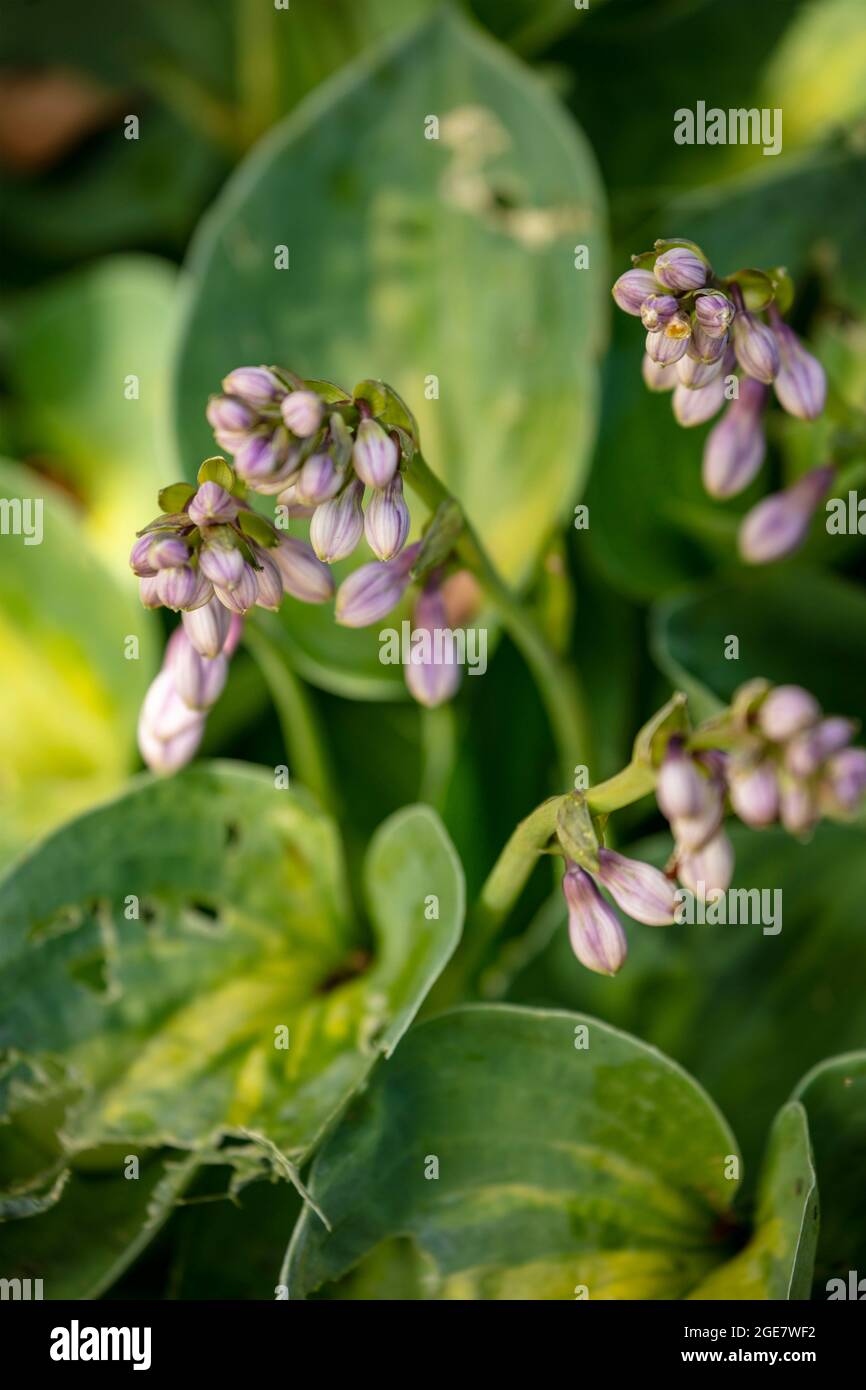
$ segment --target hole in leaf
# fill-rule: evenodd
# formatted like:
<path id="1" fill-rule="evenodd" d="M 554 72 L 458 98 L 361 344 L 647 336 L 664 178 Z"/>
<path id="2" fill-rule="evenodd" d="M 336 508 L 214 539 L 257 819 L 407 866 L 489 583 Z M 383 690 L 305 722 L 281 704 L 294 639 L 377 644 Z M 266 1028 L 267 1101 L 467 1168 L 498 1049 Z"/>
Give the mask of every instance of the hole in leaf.
<path id="1" fill-rule="evenodd" d="M 330 993 L 338 987 L 362 974 L 370 964 L 372 957 L 370 953 L 361 949 L 355 949 L 343 964 L 334 971 L 318 986 L 317 994 L 324 995 Z"/>
<path id="2" fill-rule="evenodd" d="M 240 829 L 237 823 L 233 821 L 228 821 L 225 826 L 225 845 L 227 848 L 236 846 L 240 841 Z"/>
<path id="3" fill-rule="evenodd" d="M 105 995 L 108 991 L 108 978 L 107 965 L 104 950 L 95 950 L 72 961 L 67 964 L 67 972 L 74 981 L 93 993 L 99 995 Z"/>

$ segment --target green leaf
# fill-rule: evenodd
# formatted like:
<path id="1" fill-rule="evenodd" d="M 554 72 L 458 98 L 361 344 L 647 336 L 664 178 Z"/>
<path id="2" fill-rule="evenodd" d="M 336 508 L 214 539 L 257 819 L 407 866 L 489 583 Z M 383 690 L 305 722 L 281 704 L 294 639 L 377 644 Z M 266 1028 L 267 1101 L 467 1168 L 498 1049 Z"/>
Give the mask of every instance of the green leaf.
<path id="1" fill-rule="evenodd" d="M 158 503 L 164 513 L 178 515 L 195 493 L 196 489 L 193 485 L 181 482 L 169 485 L 158 492 Z"/>
<path id="2" fill-rule="evenodd" d="M 241 531 L 259 544 L 270 548 L 278 544 L 278 537 L 272 525 L 262 516 L 258 513 L 242 511 L 238 516 L 238 521 Z"/>
<path id="3" fill-rule="evenodd" d="M 396 1233 L 410 1236 L 430 1262 L 427 1296 L 448 1299 L 573 1299 L 580 1284 L 592 1299 L 681 1297 L 727 1253 L 722 1231 L 737 1184 L 724 1178 L 726 1155 L 737 1155 L 736 1143 L 716 1109 L 695 1083 L 660 1053 L 590 1017 L 513 1008 L 465 1007 L 414 1028 L 387 1067 L 379 1069 L 322 1149 L 311 1175 L 311 1190 L 327 1214 L 332 1230 L 302 1214 L 287 1256 L 286 1279 L 292 1297 L 303 1297 L 347 1272 L 368 1252 Z"/>
<path id="4" fill-rule="evenodd" d="M 759 1182 L 754 1232 L 747 1246 L 725 1265 L 710 1274 L 690 1295 L 691 1299 L 744 1300 L 804 1300 L 809 1299 L 819 1225 L 818 1192 L 810 1145 L 806 1113 L 802 1105 L 794 1100 L 778 1113 L 771 1131 Z"/>
<path id="5" fill-rule="evenodd" d="M 152 511 L 159 486 L 170 482 L 173 471 L 166 417 L 175 293 L 175 270 L 166 263 L 150 257 L 126 256 L 107 259 L 39 290 L 24 299 L 13 320 L 10 365 L 12 385 L 21 402 L 18 426 L 28 450 L 50 455 L 52 472 L 64 480 L 84 504 L 86 528 L 106 561 L 125 571 L 132 538 Z"/>
<path id="6" fill-rule="evenodd" d="M 174 396 L 182 457 L 197 458 L 212 447 L 203 412 L 208 395 L 239 360 L 276 363 L 351 386 L 367 363 L 417 412 L 425 458 L 459 498 L 508 577 L 525 581 L 552 527 L 566 515 L 585 475 L 595 417 L 596 369 L 606 304 L 602 193 L 590 151 L 571 121 L 532 75 L 453 12 L 441 11 L 395 46 L 378 46 L 275 129 L 230 182 L 193 246 L 189 268 L 191 294 L 179 354 Z M 380 665 L 375 633 L 335 629 L 330 609 L 286 605 L 303 675 L 342 694 L 403 695 L 402 672 Z M 290 270 L 274 269 L 274 246 L 290 247 Z M 575 244 L 589 246 L 590 270 L 574 269 Z M 439 139 L 425 139 L 425 119 L 438 112 Z M 424 511 L 414 503 L 416 531 Z M 438 398 L 427 386 L 437 376 Z"/>
<path id="7" fill-rule="evenodd" d="M 849 1270 L 857 1270 L 861 1278 L 866 1267 L 866 1193 L 863 1182 L 863 1157 L 866 1152 L 866 1052 L 860 1051 L 832 1058 L 818 1064 L 798 1083 L 792 1098 L 801 1103 L 807 1114 L 821 1197 L 821 1224 L 817 1259 L 815 1295 L 822 1298 L 829 1296 L 825 1281 L 842 1278 L 847 1287 Z"/>
<path id="8" fill-rule="evenodd" d="M 222 456 L 211 456 L 204 460 L 197 471 L 197 480 L 200 485 L 206 482 L 215 482 L 225 490 L 231 494 L 235 483 L 235 474 Z"/>
<path id="9" fill-rule="evenodd" d="M 42 504 L 42 541 L 28 545 L 24 534 L 5 534 L 0 545 L 0 809 L 0 865 L 38 834 L 118 790 L 135 761 L 135 724 L 139 707 L 155 666 L 154 620 L 137 599 L 136 582 L 128 570 L 123 585 L 103 565 L 67 499 L 38 474 L 0 460 L 0 493 L 9 503 Z M 138 656 L 127 641 L 137 638 Z"/>
<path id="10" fill-rule="evenodd" d="M 556 835 L 567 856 L 590 872 L 597 872 L 599 867 L 598 854 L 599 847 L 598 838 L 585 797 L 576 792 L 561 801 L 556 818 Z"/>
<path id="11" fill-rule="evenodd" d="M 463 873 L 440 822 L 428 807 L 408 807 L 383 824 L 370 845 L 364 878 L 374 938 L 370 951 L 349 918 L 341 855 L 333 823 L 296 794 L 276 788 L 274 775 L 238 764 L 199 764 L 173 780 L 141 779 L 124 797 L 57 832 L 0 883 L 0 1045 L 61 1062 L 83 1091 L 66 1108 L 61 1139 L 70 1154 L 105 1143 L 202 1148 L 227 1131 L 278 1147 L 293 1162 L 302 1160 L 382 1052 L 390 1053 L 458 940 L 463 910 Z"/>

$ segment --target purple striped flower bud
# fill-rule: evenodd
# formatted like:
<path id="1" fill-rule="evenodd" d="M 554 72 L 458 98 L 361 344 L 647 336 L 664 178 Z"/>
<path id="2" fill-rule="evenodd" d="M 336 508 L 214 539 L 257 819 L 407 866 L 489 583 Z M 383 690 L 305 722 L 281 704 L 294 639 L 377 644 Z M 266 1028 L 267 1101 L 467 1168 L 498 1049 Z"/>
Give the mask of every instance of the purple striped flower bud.
<path id="1" fill-rule="evenodd" d="M 822 365 L 803 345 L 794 331 L 784 323 L 779 315 L 771 311 L 774 331 L 779 350 L 780 364 L 774 382 L 774 388 L 778 401 L 789 414 L 803 420 L 813 420 L 821 414 L 825 406 L 827 386 L 826 376 Z"/>
<path id="2" fill-rule="evenodd" d="M 244 629 L 244 620 L 242 616 L 235 613 L 230 613 L 228 633 L 223 646 L 223 654 L 230 659 L 239 645 Z"/>
<path id="3" fill-rule="evenodd" d="M 436 585 L 430 585 L 420 595 L 415 607 L 412 624 L 413 632 L 423 630 L 430 634 L 430 647 L 426 652 L 423 645 L 412 645 L 409 662 L 405 668 L 405 678 L 408 689 L 415 699 L 427 708 L 434 708 L 453 697 L 460 685 L 461 669 L 454 659 L 453 644 L 443 644 L 438 654 L 443 659 L 437 660 L 436 631 L 443 633 L 450 628 L 441 589 Z"/>
<path id="4" fill-rule="evenodd" d="M 627 944 L 623 928 L 615 911 L 605 902 L 591 877 L 577 865 L 570 861 L 563 879 L 563 890 L 568 907 L 569 935 L 572 948 L 578 960 L 587 968 L 597 973 L 611 976 L 616 974 L 626 960 Z"/>
<path id="5" fill-rule="evenodd" d="M 242 400 L 231 396 L 212 396 L 206 409 L 206 417 L 220 446 L 233 454 L 239 448 L 248 434 L 255 428 L 258 418 L 254 410 Z"/>
<path id="6" fill-rule="evenodd" d="M 230 590 L 239 582 L 246 566 L 241 550 L 234 545 L 221 543 L 213 539 L 202 545 L 199 554 L 199 564 L 202 572 L 214 586 Z"/>
<path id="7" fill-rule="evenodd" d="M 643 301 L 640 310 L 640 315 L 644 328 L 648 331 L 656 331 L 662 329 L 679 310 L 679 302 L 673 295 L 653 294 Z"/>
<path id="8" fill-rule="evenodd" d="M 681 817 L 697 816 L 704 812 L 709 802 L 709 784 L 691 757 L 684 749 L 678 739 L 670 738 L 656 781 L 656 797 L 659 808 L 669 822 Z"/>
<path id="9" fill-rule="evenodd" d="M 138 578 L 151 578 L 157 573 L 149 557 L 150 548 L 153 538 L 151 534 L 147 534 L 136 539 L 131 549 L 129 562 L 130 566 Z"/>
<path id="10" fill-rule="evenodd" d="M 686 386 L 681 382 L 676 386 L 672 400 L 673 413 L 678 423 L 684 427 L 693 427 L 705 423 L 715 415 L 725 402 L 725 380 L 721 373 L 707 384 L 695 387 Z"/>
<path id="11" fill-rule="evenodd" d="M 780 818 L 783 826 L 791 835 L 806 835 L 813 829 L 819 818 L 819 812 L 816 795 L 807 784 L 799 780 L 784 779 L 782 783 L 780 795 Z"/>
<path id="12" fill-rule="evenodd" d="M 162 601 L 159 596 L 158 587 L 158 579 L 154 571 L 154 575 L 141 577 L 139 581 L 139 594 L 142 605 L 147 609 L 156 609 L 162 606 Z"/>
<path id="13" fill-rule="evenodd" d="M 794 685 L 779 685 L 770 690 L 758 711 L 758 722 L 761 730 L 770 741 L 780 743 L 785 742 L 816 724 L 821 717 L 821 708 L 814 696 L 801 687 Z"/>
<path id="14" fill-rule="evenodd" d="M 674 922 L 676 902 L 676 890 L 673 884 L 662 872 L 650 865 L 631 859 L 602 847 L 599 851 L 599 880 L 626 914 L 633 919 L 648 925 L 666 925 Z"/>
<path id="15" fill-rule="evenodd" d="M 616 304 L 625 312 L 633 316 L 640 316 L 643 303 L 649 296 L 662 293 L 664 289 L 651 272 L 639 269 L 633 269 L 626 272 L 617 279 L 611 291 Z"/>
<path id="16" fill-rule="evenodd" d="M 716 337 L 709 336 L 696 322 L 692 327 L 687 356 L 705 363 L 714 363 L 720 360 L 724 361 L 729 342 L 729 338 L 726 333 Z"/>
<path id="17" fill-rule="evenodd" d="M 364 525 L 366 539 L 373 553 L 382 561 L 390 560 L 404 547 L 410 528 L 410 513 L 403 496 L 402 480 L 398 472 L 386 489 L 375 490 L 367 506 Z"/>
<path id="18" fill-rule="evenodd" d="M 225 656 L 221 655 L 211 659 L 202 656 L 191 643 L 184 628 L 177 628 L 171 637 L 166 650 L 164 669 L 170 671 L 176 691 L 188 708 L 202 712 L 208 710 L 218 699 L 225 685 L 228 671 L 228 662 Z"/>
<path id="19" fill-rule="evenodd" d="M 779 370 L 780 362 L 779 350 L 776 339 L 771 329 L 754 315 L 744 309 L 740 309 L 732 325 L 732 339 L 738 363 L 746 375 L 766 384 L 771 383 Z"/>
<path id="20" fill-rule="evenodd" d="M 182 616 L 183 628 L 189 640 L 198 653 L 204 657 L 212 659 L 219 655 L 223 648 L 229 628 L 231 614 L 215 597 L 211 597 L 204 605 L 191 611 L 183 611 Z"/>
<path id="21" fill-rule="evenodd" d="M 791 487 L 765 498 L 747 513 L 740 526 L 738 544 L 741 556 L 747 563 L 756 564 L 770 563 L 789 554 L 798 548 L 805 540 L 812 517 L 821 499 L 826 492 L 834 475 L 833 466 L 824 466 L 812 470 Z"/>
<path id="22" fill-rule="evenodd" d="M 314 514 L 317 508 L 303 504 L 298 499 L 296 484 L 292 482 L 287 486 L 282 486 L 277 499 L 279 504 L 288 508 L 289 515 L 293 517 L 310 519 Z M 360 489 L 363 495 L 363 484 Z"/>
<path id="23" fill-rule="evenodd" d="M 208 603 L 212 599 L 214 592 L 212 583 L 198 568 L 195 572 L 196 576 L 196 589 L 191 599 L 185 606 L 184 611 L 193 611 Z"/>
<path id="24" fill-rule="evenodd" d="M 270 431 L 260 432 L 247 438 L 236 452 L 234 459 L 235 470 L 242 479 L 254 487 L 261 481 L 266 481 L 271 478 L 285 465 L 289 457 L 289 433 L 281 426 Z"/>
<path id="25" fill-rule="evenodd" d="M 195 597 L 198 584 L 198 576 L 190 565 L 180 565 L 174 567 L 161 569 L 156 579 L 156 590 L 163 605 L 175 611 L 183 609 L 191 605 Z"/>
<path id="26" fill-rule="evenodd" d="M 715 360 L 705 361 L 687 353 L 677 363 L 675 368 L 680 383 L 693 390 L 703 388 L 721 376 L 723 367 L 723 356 L 718 356 Z"/>
<path id="27" fill-rule="evenodd" d="M 188 506 L 188 515 L 197 526 L 227 524 L 235 520 L 238 512 L 238 505 L 236 499 L 216 482 L 209 481 L 200 485 Z"/>
<path id="28" fill-rule="evenodd" d="M 675 366 L 668 367 L 656 362 L 645 352 L 642 359 L 642 374 L 644 382 L 648 389 L 655 392 L 662 392 L 675 389 L 678 379 L 676 373 Z"/>
<path id="29" fill-rule="evenodd" d="M 156 571 L 186 565 L 189 559 L 189 551 L 187 546 L 180 538 L 172 536 L 163 536 L 156 539 L 151 538 L 151 544 L 149 554 L 150 563 Z"/>
<path id="30" fill-rule="evenodd" d="M 647 355 L 655 362 L 663 366 L 669 366 L 681 359 L 687 351 L 691 330 L 688 316 L 680 312 L 671 318 L 662 329 L 647 333 L 645 343 Z"/>
<path id="31" fill-rule="evenodd" d="M 708 265 L 697 253 L 686 247 L 673 246 L 665 250 L 656 258 L 653 269 L 654 276 L 666 287 L 678 293 L 698 289 L 706 284 Z"/>
<path id="32" fill-rule="evenodd" d="M 296 495 L 300 504 L 317 506 L 326 502 L 335 496 L 341 487 L 345 474 L 344 470 L 338 469 L 332 457 L 326 453 L 314 453 L 303 463 L 295 485 Z"/>
<path id="33" fill-rule="evenodd" d="M 733 302 L 721 291 L 709 291 L 695 296 L 694 311 L 697 324 L 708 337 L 717 339 L 725 338 L 736 312 Z"/>
<path id="34" fill-rule="evenodd" d="M 807 778 L 813 775 L 828 757 L 846 747 L 855 733 L 854 721 L 839 717 L 831 717 L 822 720 L 814 726 L 795 736 L 787 743 L 784 755 L 785 767 L 793 776 Z"/>
<path id="35" fill-rule="evenodd" d="M 320 427 L 323 416 L 323 404 L 321 399 L 315 392 L 303 390 L 295 390 L 284 397 L 280 407 L 283 420 L 288 430 L 298 438 L 306 438 L 314 434 Z"/>
<path id="36" fill-rule="evenodd" d="M 286 394 L 286 389 L 269 369 L 262 367 L 243 367 L 235 369 L 223 379 L 222 387 L 226 395 L 239 397 L 248 404 L 256 408 L 265 408 L 273 405 Z"/>
<path id="37" fill-rule="evenodd" d="M 165 774 L 172 773 L 190 761 L 199 745 L 204 729 L 204 717 L 188 707 L 177 692 L 171 671 L 163 668 L 152 683 L 144 699 L 138 725 L 138 744 L 144 761 L 152 771 Z"/>
<path id="38" fill-rule="evenodd" d="M 270 551 L 258 546 L 253 546 L 256 561 L 260 567 L 255 573 L 257 588 L 257 605 L 271 611 L 279 611 L 284 595 L 284 590 L 281 572 L 272 558 Z"/>
<path id="39" fill-rule="evenodd" d="M 285 591 L 294 598 L 307 603 L 321 603 L 330 600 L 334 592 L 334 582 L 328 566 L 321 562 L 310 545 L 293 537 L 281 537 L 278 546 L 269 553 L 280 573 Z"/>
<path id="40" fill-rule="evenodd" d="M 710 495 L 722 499 L 736 495 L 749 485 L 759 471 L 765 457 L 765 437 L 762 420 L 762 414 L 767 392 L 764 385 L 748 377 L 739 382 L 739 394 L 728 406 L 722 418 L 709 433 L 704 447 L 702 471 L 704 486 Z"/>
<path id="41" fill-rule="evenodd" d="M 299 473 L 300 464 L 299 451 L 294 449 L 289 449 L 284 461 L 273 473 L 265 477 L 258 477 L 247 480 L 247 486 L 253 491 L 261 495 L 275 495 L 280 493 L 296 481 Z"/>
<path id="42" fill-rule="evenodd" d="M 410 582 L 409 572 L 419 549 L 420 542 L 404 549 L 394 560 L 386 562 L 372 562 L 362 566 L 347 577 L 338 590 L 336 601 L 336 622 L 348 627 L 361 627 L 368 626 L 386 616 L 399 602 Z"/>
<path id="43" fill-rule="evenodd" d="M 354 478 L 340 495 L 316 508 L 311 521 L 309 535 L 314 551 L 321 561 L 331 564 L 348 557 L 355 549 L 363 534 L 364 518 L 361 503 L 365 488 L 359 479 Z"/>
<path id="44" fill-rule="evenodd" d="M 375 420 L 365 418 L 358 427 L 352 455 L 355 471 L 364 483 L 374 488 L 384 488 L 391 480 L 398 466 L 399 452 L 396 444 Z"/>
<path id="45" fill-rule="evenodd" d="M 249 564 L 243 561 L 241 573 L 235 582 L 228 588 L 214 583 L 214 592 L 219 601 L 230 611 L 242 615 L 246 614 L 256 603 L 258 595 L 256 573 Z"/>
<path id="46" fill-rule="evenodd" d="M 724 830 L 720 830 L 698 850 L 680 857 L 678 861 L 677 870 L 680 882 L 698 898 L 704 898 L 709 892 L 726 891 L 730 885 L 734 866 L 734 850 Z"/>
<path id="47" fill-rule="evenodd" d="M 729 793 L 732 807 L 742 821 L 753 828 L 762 828 L 776 821 L 779 810 L 779 788 L 773 764 L 767 759 L 756 764 L 734 765 L 731 770 L 729 781 Z"/>
<path id="48" fill-rule="evenodd" d="M 827 761 L 827 777 L 834 802 L 845 813 L 851 812 L 857 809 L 866 791 L 866 750 L 857 747 L 845 749 L 835 754 Z"/>

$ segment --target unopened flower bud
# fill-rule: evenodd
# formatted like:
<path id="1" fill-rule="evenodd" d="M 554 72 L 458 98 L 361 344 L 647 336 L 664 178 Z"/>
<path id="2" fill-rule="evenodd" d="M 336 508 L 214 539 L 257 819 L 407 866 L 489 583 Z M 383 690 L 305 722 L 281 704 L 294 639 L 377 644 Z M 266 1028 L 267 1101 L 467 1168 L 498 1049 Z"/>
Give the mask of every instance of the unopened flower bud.
<path id="1" fill-rule="evenodd" d="M 343 470 L 338 469 L 332 457 L 327 453 L 312 454 L 304 463 L 294 486 L 297 499 L 303 505 L 317 506 L 326 502 L 335 496 L 341 487 L 344 476 Z"/>
<path id="2" fill-rule="evenodd" d="M 723 357 L 719 356 L 711 361 L 705 361 L 688 353 L 677 362 L 675 369 L 680 383 L 691 389 L 699 389 L 708 385 L 721 375 L 723 367 Z"/>
<path id="3" fill-rule="evenodd" d="M 704 485 L 710 495 L 722 499 L 736 495 L 748 486 L 760 470 L 765 454 L 765 439 L 762 416 L 766 395 L 766 386 L 748 377 L 739 382 L 739 396 L 730 402 L 722 418 L 709 433 L 704 447 L 702 471 Z"/>
<path id="4" fill-rule="evenodd" d="M 770 741 L 783 743 L 816 724 L 821 717 L 821 708 L 814 696 L 801 687 L 794 685 L 779 685 L 770 690 L 758 711 L 758 722 L 761 730 Z"/>
<path id="5" fill-rule="evenodd" d="M 662 329 L 647 333 L 645 342 L 646 352 L 653 361 L 663 366 L 669 366 L 681 359 L 686 353 L 691 330 L 688 316 L 680 312 L 670 318 Z"/>
<path id="6" fill-rule="evenodd" d="M 779 349 L 780 365 L 774 380 L 774 388 L 778 401 L 789 414 L 803 420 L 815 420 L 824 409 L 827 387 L 826 375 L 821 364 L 803 345 L 796 334 L 776 313 L 773 317 L 773 329 Z"/>
<path id="7" fill-rule="evenodd" d="M 705 423 L 715 415 L 725 402 L 725 385 L 723 376 L 719 374 L 705 385 L 690 387 L 680 382 L 675 389 L 672 400 L 673 413 L 678 423 L 685 428 L 692 427 Z"/>
<path id="8" fill-rule="evenodd" d="M 182 616 L 183 628 L 190 642 L 199 654 L 212 659 L 221 653 L 229 630 L 230 612 L 213 596 L 204 605 L 191 611 L 183 611 Z"/>
<path id="9" fill-rule="evenodd" d="M 644 382 L 648 389 L 655 392 L 662 392 L 674 389 L 678 382 L 675 366 L 665 366 L 656 362 L 645 352 L 642 359 L 642 374 Z"/>
<path id="10" fill-rule="evenodd" d="M 623 964 L 627 953 L 627 944 L 623 928 L 615 911 L 605 902 L 590 875 L 570 861 L 563 879 L 563 890 L 568 907 L 569 935 L 572 948 L 578 960 L 589 970 L 609 976 L 616 974 Z"/>
<path id="11" fill-rule="evenodd" d="M 234 460 L 235 470 L 240 477 L 254 487 L 261 481 L 266 481 L 279 471 L 287 461 L 289 456 L 289 433 L 281 426 L 272 430 L 260 432 L 246 439 L 235 454 Z"/>
<path id="12" fill-rule="evenodd" d="M 648 864 L 628 858 L 614 851 L 602 847 L 599 851 L 599 880 L 626 914 L 637 921 L 650 925 L 665 925 L 674 922 L 676 902 L 676 891 L 674 885 L 662 872 Z"/>
<path id="13" fill-rule="evenodd" d="M 155 571 L 152 576 L 142 576 L 139 581 L 139 594 L 142 605 L 147 609 L 157 609 L 163 605 L 158 590 L 158 579 Z"/>
<path id="14" fill-rule="evenodd" d="M 224 589 L 231 589 L 239 582 L 244 571 L 246 563 L 239 548 L 230 544 L 223 544 L 213 541 L 202 545 L 199 555 L 199 563 L 201 571 L 214 585 Z"/>
<path id="15" fill-rule="evenodd" d="M 663 288 L 651 272 L 639 269 L 632 269 L 620 276 L 613 285 L 611 292 L 616 303 L 623 311 L 633 316 L 640 316 L 643 303 L 651 295 L 663 293 Z"/>
<path id="16" fill-rule="evenodd" d="M 192 758 L 201 740 L 204 728 L 204 717 L 186 705 L 176 690 L 171 671 L 164 667 L 151 684 L 143 703 L 138 726 L 138 741 L 143 760 L 152 771 L 165 774 L 174 772 Z"/>
<path id="17" fill-rule="evenodd" d="M 263 408 L 274 405 L 286 393 L 286 389 L 271 371 L 264 367 L 241 367 L 233 370 L 222 382 L 223 391 L 230 396 L 240 397 L 243 401 L 256 408 Z"/>
<path id="18" fill-rule="evenodd" d="M 296 538 L 287 536 L 281 538 L 277 547 L 269 552 L 281 575 L 285 592 L 302 602 L 311 603 L 321 603 L 330 600 L 334 592 L 334 582 L 329 569 L 316 555 L 311 545 Z"/>
<path id="19" fill-rule="evenodd" d="M 172 536 L 162 536 L 157 539 L 152 538 L 149 553 L 150 562 L 154 570 L 161 570 L 185 565 L 189 559 L 189 551 L 186 545 L 180 538 Z"/>
<path id="20" fill-rule="evenodd" d="M 316 433 L 321 424 L 323 416 L 323 402 L 315 392 L 303 390 L 295 390 L 284 397 L 280 407 L 283 420 L 288 430 L 298 438 L 306 438 Z"/>
<path id="21" fill-rule="evenodd" d="M 804 835 L 811 831 L 819 818 L 819 811 L 816 796 L 806 783 L 795 779 L 783 779 L 780 795 L 780 818 L 783 826 L 791 835 Z"/>
<path id="22" fill-rule="evenodd" d="M 236 499 L 216 482 L 209 481 L 200 485 L 188 506 L 188 515 L 197 526 L 225 524 L 231 523 L 237 517 L 238 507 Z"/>
<path id="23" fill-rule="evenodd" d="M 754 765 L 734 766 L 731 771 L 729 782 L 729 791 L 731 804 L 735 812 L 744 823 L 754 828 L 762 828 L 774 822 L 778 816 L 779 806 L 779 789 L 774 767 L 768 759 Z"/>
<path id="24" fill-rule="evenodd" d="M 255 571 L 244 560 L 240 575 L 230 588 L 214 583 L 214 592 L 219 601 L 230 611 L 242 615 L 246 614 L 256 603 L 258 595 L 258 588 Z"/>
<path id="25" fill-rule="evenodd" d="M 256 426 L 258 417 L 253 409 L 246 403 L 236 397 L 228 396 L 213 396 L 209 401 L 206 410 L 206 417 L 220 446 L 231 453 L 236 452 L 246 437 Z"/>
<path id="26" fill-rule="evenodd" d="M 725 337 L 735 315 L 735 306 L 725 294 L 719 291 L 710 291 L 696 295 L 694 303 L 695 317 L 699 326 L 708 337 L 717 339 Z"/>
<path id="27" fill-rule="evenodd" d="M 709 892 L 726 891 L 730 885 L 734 866 L 734 850 L 724 830 L 720 830 L 698 850 L 680 857 L 677 866 L 678 877 L 683 885 L 699 898 L 705 897 Z"/>
<path id="28" fill-rule="evenodd" d="M 202 712 L 210 708 L 220 696 L 225 685 L 228 671 L 228 662 L 225 656 L 219 655 L 214 658 L 203 657 L 192 644 L 184 628 L 177 628 L 168 643 L 164 665 L 171 673 L 175 688 L 183 701 L 189 708 Z"/>
<path id="29" fill-rule="evenodd" d="M 678 293 L 702 288 L 706 283 L 708 268 L 707 263 L 695 252 L 687 247 L 674 246 L 665 250 L 656 258 L 653 269 L 654 276 L 666 287 Z"/>
<path id="30" fill-rule="evenodd" d="M 364 525 L 366 539 L 373 553 L 382 561 L 390 560 L 404 547 L 410 528 L 410 513 L 403 496 L 402 480 L 398 472 L 386 489 L 375 490 L 367 506 Z"/>
<path id="31" fill-rule="evenodd" d="M 259 568 L 255 572 L 257 587 L 257 605 L 271 611 L 278 611 L 285 595 L 281 573 L 271 555 L 270 551 L 258 546 L 253 546 L 253 551 Z"/>
<path id="32" fill-rule="evenodd" d="M 738 538 L 739 551 L 745 561 L 752 564 L 764 564 L 782 558 L 797 549 L 805 540 L 812 517 L 834 474 L 833 466 L 824 466 L 812 470 L 791 487 L 765 498 L 747 513 L 740 527 Z"/>
<path id="33" fill-rule="evenodd" d="M 428 708 L 434 708 L 453 697 L 460 684 L 461 670 L 454 658 L 453 644 L 449 643 L 446 651 L 444 642 L 440 637 L 441 649 L 436 647 L 436 632 L 443 633 L 450 628 L 443 596 L 439 585 L 430 585 L 422 592 L 416 604 L 412 622 L 413 633 L 423 629 L 431 635 L 428 650 L 422 645 L 413 644 L 410 651 L 410 660 L 405 669 L 405 679 L 409 691 L 418 702 Z"/>
<path id="34" fill-rule="evenodd" d="M 644 327 L 649 331 L 661 330 L 679 310 L 679 302 L 673 295 L 653 294 L 643 301 L 640 310 L 640 316 Z"/>
<path id="35" fill-rule="evenodd" d="M 398 466 L 399 452 L 396 444 L 380 425 L 374 419 L 363 419 L 358 427 L 352 455 L 355 471 L 364 483 L 375 488 L 384 488 L 391 480 Z"/>
<path id="36" fill-rule="evenodd" d="M 771 383 L 779 370 L 780 362 L 779 350 L 776 339 L 771 329 L 751 313 L 742 308 L 737 314 L 732 326 L 732 340 L 739 365 L 748 376 L 766 384 Z"/>
<path id="37" fill-rule="evenodd" d="M 669 822 L 680 817 L 690 817 L 699 815 L 706 809 L 709 798 L 709 784 L 692 759 L 675 737 L 669 741 L 656 781 L 656 798 L 660 809 Z"/>
<path id="38" fill-rule="evenodd" d="M 175 567 L 161 569 L 156 579 L 156 589 L 161 602 L 164 606 L 176 611 L 189 607 L 195 596 L 198 583 L 198 577 L 190 565 L 180 565 Z"/>
<path id="39" fill-rule="evenodd" d="M 364 519 L 361 503 L 365 487 L 358 478 L 354 478 L 340 495 L 316 508 L 310 524 L 310 540 L 316 554 L 321 561 L 331 564 L 348 557 L 355 549 L 363 533 Z"/>
<path id="40" fill-rule="evenodd" d="M 784 758 L 785 767 L 794 776 L 804 778 L 812 776 L 826 759 L 847 746 L 855 731 L 854 721 L 839 717 L 831 717 L 822 720 L 791 739 L 785 747 Z"/>
<path id="41" fill-rule="evenodd" d="M 828 761 L 826 772 L 833 799 L 838 807 L 844 812 L 848 813 L 857 809 L 866 791 L 866 749 L 851 747 L 834 754 Z"/>
<path id="42" fill-rule="evenodd" d="M 336 622 L 348 627 L 364 627 L 376 622 L 388 614 L 401 599 L 410 582 L 409 572 L 417 554 L 420 542 L 403 550 L 395 559 L 385 562 L 372 562 L 362 566 L 347 577 L 338 590 L 336 601 Z"/>

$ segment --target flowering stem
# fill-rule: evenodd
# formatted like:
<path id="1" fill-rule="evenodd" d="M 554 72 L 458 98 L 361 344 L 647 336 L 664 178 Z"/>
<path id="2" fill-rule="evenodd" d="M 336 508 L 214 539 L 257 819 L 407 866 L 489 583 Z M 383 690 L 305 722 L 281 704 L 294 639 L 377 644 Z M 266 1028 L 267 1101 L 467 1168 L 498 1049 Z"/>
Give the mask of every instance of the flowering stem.
<path id="1" fill-rule="evenodd" d="M 588 743 L 587 720 L 583 695 L 574 672 L 564 664 L 539 630 L 531 614 L 506 586 L 473 528 L 462 512 L 463 527 L 455 548 L 459 557 L 478 579 L 501 619 L 503 626 L 522 654 L 532 674 L 546 709 L 556 745 L 561 774 L 570 781 L 575 767 L 585 756 Z M 456 500 L 430 469 L 420 453 L 416 452 L 406 469 L 406 481 L 433 511 L 443 502 Z"/>

